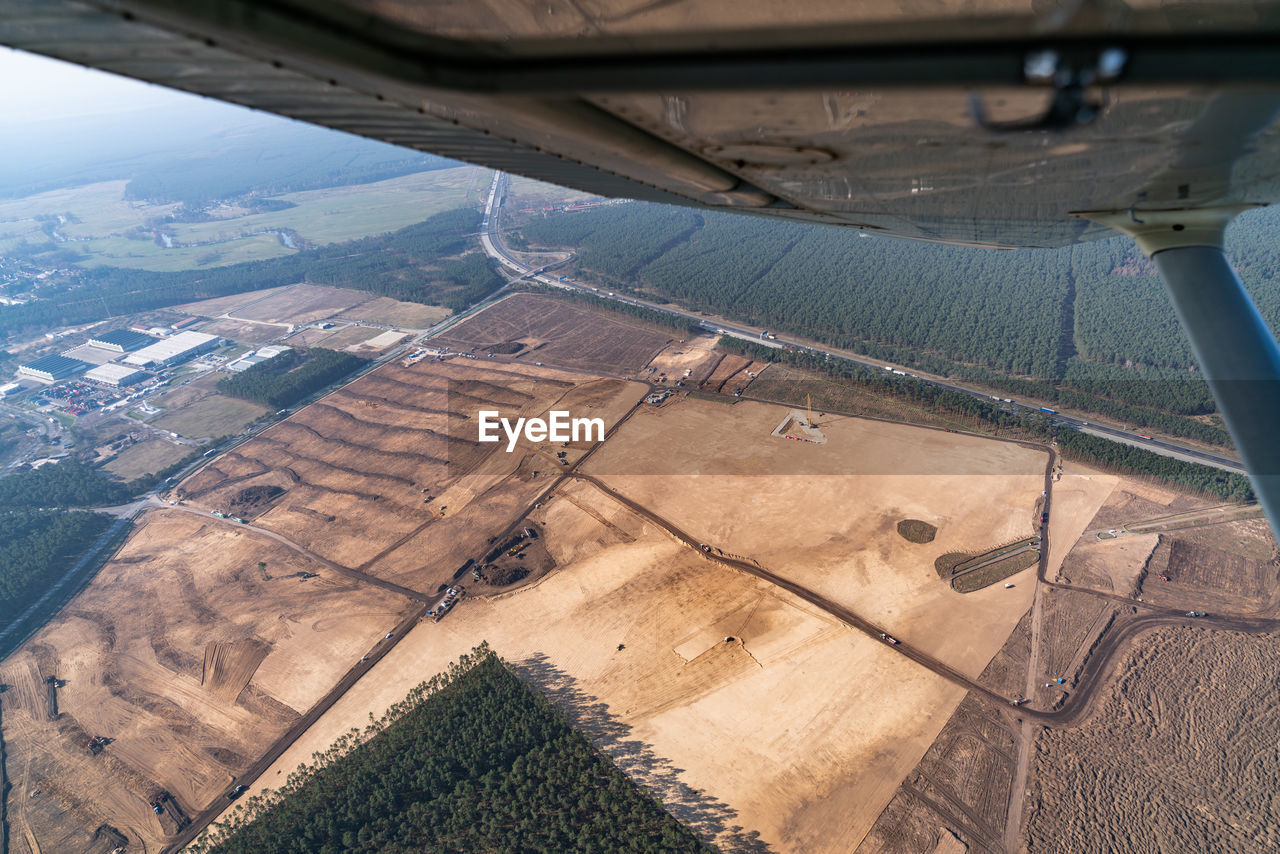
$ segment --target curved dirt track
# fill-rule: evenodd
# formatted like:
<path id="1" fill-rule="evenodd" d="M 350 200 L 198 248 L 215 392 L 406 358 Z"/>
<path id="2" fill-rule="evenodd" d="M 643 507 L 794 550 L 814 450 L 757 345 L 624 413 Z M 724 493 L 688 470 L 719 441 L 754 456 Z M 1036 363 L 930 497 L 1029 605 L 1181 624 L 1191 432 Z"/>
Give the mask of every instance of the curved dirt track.
<path id="1" fill-rule="evenodd" d="M 1088 714 L 1099 690 L 1106 686 L 1111 663 L 1130 639 L 1146 630 L 1166 625 L 1178 625 L 1196 628 L 1211 628 L 1257 634 L 1271 632 L 1280 628 L 1280 620 L 1255 617 L 1210 617 L 1192 618 L 1175 609 L 1146 606 L 1152 613 L 1130 620 L 1102 640 L 1087 661 L 1077 681 L 1077 688 L 1068 695 L 1063 705 L 1054 711 L 1020 707 L 1017 716 L 1049 725 L 1074 726 Z M 878 640 L 886 630 L 842 605 L 797 583 L 781 577 L 751 562 L 703 550 L 699 541 L 666 519 L 609 487 L 591 475 L 573 472 L 569 477 L 587 482 L 709 559 L 759 578 L 813 605 L 841 622 Z M 889 646 L 893 650 L 957 685 L 999 704 L 1011 705 L 1013 700 L 971 679 L 944 662 L 913 646 L 900 642 Z M 1041 529 L 1042 547 L 1037 578 L 1043 581 L 1048 559 L 1048 526 Z M 1118 600 L 1135 607 L 1143 604 L 1119 595 L 1098 593 L 1103 597 Z M 1045 582 L 1050 587 L 1079 590 L 1068 585 Z M 1044 507 L 1048 510 L 1051 492 L 1048 488 Z M 1057 455 L 1052 455 L 1048 469 L 1050 473 Z"/>

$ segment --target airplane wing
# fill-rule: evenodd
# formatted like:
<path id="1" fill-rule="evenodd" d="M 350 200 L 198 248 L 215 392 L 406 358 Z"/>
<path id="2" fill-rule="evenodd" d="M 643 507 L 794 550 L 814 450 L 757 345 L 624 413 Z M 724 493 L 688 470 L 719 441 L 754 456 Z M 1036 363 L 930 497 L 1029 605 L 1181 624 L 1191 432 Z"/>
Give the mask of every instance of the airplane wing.
<path id="1" fill-rule="evenodd" d="M 997 247 L 1057 246 L 1107 235 L 1109 229 L 1078 212 L 1256 205 L 1280 194 L 1280 145 L 1273 122 L 1280 105 L 1280 2 L 941 0 L 937 3 L 735 0 L 0 0 L 0 43 L 352 133 L 597 193 L 838 225 L 909 238 Z"/>
<path id="2" fill-rule="evenodd" d="M 1280 199 L 1280 3 L 1272 0 L 759 0 L 0 0 L 0 43 L 352 133 L 596 193 L 843 226 L 905 238 L 1003 248 L 1059 246 L 1124 231 L 1154 258 L 1274 529 L 1280 531 L 1280 349 L 1221 252 L 1222 229 L 1237 211 Z"/>

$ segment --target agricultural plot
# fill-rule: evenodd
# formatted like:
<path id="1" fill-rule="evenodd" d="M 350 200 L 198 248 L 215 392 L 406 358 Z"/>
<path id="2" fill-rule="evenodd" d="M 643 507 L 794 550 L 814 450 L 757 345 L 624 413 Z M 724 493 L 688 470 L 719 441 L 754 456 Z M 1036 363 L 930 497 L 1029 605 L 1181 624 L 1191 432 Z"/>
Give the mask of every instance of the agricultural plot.
<path id="1" fill-rule="evenodd" d="M 1277 647 L 1274 636 L 1253 637 L 1211 630 L 1161 628 L 1142 634 L 1119 663 L 1118 677 L 1099 703 L 1098 712 L 1079 729 L 1043 729 L 1036 738 L 1026 841 L 1031 852 L 1184 851 L 1267 851 L 1280 846 L 1280 832 L 1274 820 L 1276 780 L 1280 777 L 1280 756 L 1275 749 L 1275 733 L 1280 727 L 1280 685 L 1273 676 Z"/>
<path id="2" fill-rule="evenodd" d="M 777 851 L 849 851 L 860 843 L 962 699 L 962 691 L 768 582 L 711 563 L 593 484 L 577 480 L 557 488 L 520 524 L 534 527 L 555 568 L 533 584 L 484 600 L 472 598 L 439 623 L 413 632 L 275 765 L 283 774 L 344 729 L 391 704 L 411 684 L 399 674 L 425 672 L 485 639 L 578 714 L 606 751 L 612 744 L 628 772 L 659 793 L 678 816 L 691 816 L 699 833 L 728 846 L 764 843 Z M 936 576 L 932 560 L 940 553 L 1026 537 L 1032 531 L 1044 476 L 1045 455 L 1021 447 L 947 433 L 840 418 L 822 423 L 827 445 L 803 445 L 769 435 L 786 410 L 749 402 L 730 407 L 685 399 L 661 408 L 641 407 L 585 464 L 585 472 L 720 552 L 736 554 L 862 613 L 911 644 L 976 677 L 984 671 L 1026 611 L 1032 588 L 989 589 L 961 597 Z M 997 734 L 987 732 L 993 747 L 975 746 L 961 733 L 941 748 L 942 762 L 977 779 L 1011 760 Z M 896 533 L 898 520 L 927 520 L 938 529 L 933 542 L 913 544 Z M 1009 795 L 1004 792 L 966 793 L 988 826 Z"/>
<path id="3" fill-rule="evenodd" d="M 286 256 L 295 252 L 278 237 L 281 230 L 291 230 L 310 243 L 325 244 L 389 232 L 424 220 L 436 213 L 481 202 L 480 194 L 487 185 L 487 170 L 464 165 L 454 168 L 407 175 L 373 183 L 281 194 L 278 198 L 294 205 L 284 210 L 261 213 L 227 210 L 230 216 L 206 222 L 170 224 L 169 231 L 176 244 L 192 244 L 167 249 L 156 242 L 147 222 L 164 218 L 179 206 L 172 204 L 157 205 L 124 200 L 125 181 L 106 182 L 0 202 L 0 249 L 10 249 L 23 240 L 36 244 L 51 242 L 37 216 L 72 215 L 57 231 L 88 257 L 85 266 L 106 265 L 160 271 L 192 269 Z"/>
<path id="4" fill-rule="evenodd" d="M 155 438 L 140 442 L 127 448 L 104 466 L 106 470 L 127 481 L 158 471 L 181 460 L 191 452 L 191 447 L 179 445 L 165 438 Z"/>
<path id="5" fill-rule="evenodd" d="M 687 398 L 673 405 L 640 410 L 585 468 L 625 495 L 665 517 L 701 541 L 751 560 L 863 614 L 899 637 L 974 677 L 981 673 L 1030 603 L 1032 585 L 1005 589 L 999 585 L 963 595 L 953 592 L 934 570 L 935 558 L 951 552 L 982 553 L 995 544 L 1029 537 L 1038 519 L 1035 510 L 1043 485 L 1046 454 L 1015 445 L 939 431 L 832 416 L 820 418 L 817 425 L 828 441 L 820 445 L 770 435 L 787 409 L 746 401 L 731 408 Z M 923 520 L 937 527 L 935 539 L 925 545 L 900 538 L 895 527 L 904 518 Z"/>
<path id="6" fill-rule="evenodd" d="M 8 794 L 11 849 L 18 852 L 90 850 L 96 828 L 113 827 L 137 850 L 155 850 L 177 827 L 168 823 L 179 809 L 191 814 L 224 792 L 230 781 L 337 681 L 414 604 L 400 595 L 347 580 L 283 545 L 229 523 L 174 508 L 150 512 L 120 552 L 64 611 L 0 666 L 0 682 L 17 687 L 3 695 L 6 770 L 13 787 Z M 157 816 L 149 805 L 164 790 L 172 795 L 177 807 Z M 108 741 L 96 753 L 86 745 L 99 735 Z M 318 577 L 299 582 L 300 572 L 318 572 Z"/>
<path id="7" fill-rule="evenodd" d="M 387 297 L 377 297 L 342 312 L 337 316 L 341 319 L 390 326 L 405 329 L 427 329 L 450 315 L 450 311 L 442 307 L 395 300 Z"/>
<path id="8" fill-rule="evenodd" d="M 276 326 L 301 325 L 327 319 L 363 322 L 409 329 L 423 329 L 448 316 L 448 310 L 438 307 L 373 296 L 366 292 L 337 287 L 303 284 L 296 284 L 276 288 L 189 303 L 175 308 L 173 312 L 229 321 L 251 321 L 245 325 L 272 324 Z M 238 337 L 224 332 L 225 337 Z"/>
<path id="9" fill-rule="evenodd" d="M 266 408 L 254 403 L 222 395 L 215 390 L 220 374 L 210 373 L 157 397 L 152 404 L 166 410 L 147 423 L 187 438 L 214 438 L 232 434 L 267 412 Z"/>
<path id="10" fill-rule="evenodd" d="M 230 310 L 228 316 L 238 319 L 255 320 L 265 322 L 299 324 L 309 323 L 326 318 L 369 301 L 371 297 L 367 293 L 340 288 L 302 284 L 297 284 Z M 200 304 L 191 305 L 193 313 L 198 313 Z"/>
<path id="11" fill-rule="evenodd" d="M 433 340 L 442 346 L 483 356 L 488 352 L 498 352 L 525 363 L 537 361 L 561 367 L 595 371 L 613 375 L 634 375 L 666 345 L 671 337 L 638 328 L 552 299 L 528 294 L 517 294 L 504 300 L 455 326 Z"/>
<path id="12" fill-rule="evenodd" d="M 312 405 L 212 463 L 180 486 L 181 493 L 199 507 L 223 511 L 244 501 L 245 491 L 270 486 L 275 499 L 254 518 L 257 525 L 286 535 L 331 560 L 426 591 L 448 583 L 467 558 L 486 550 L 486 543 L 514 521 L 552 482 L 564 465 L 547 449 L 522 446 L 508 455 L 504 445 L 478 442 L 477 412 L 492 408 L 509 417 L 541 415 L 552 406 L 601 417 L 611 425 L 639 399 L 645 389 L 637 383 L 594 379 L 545 368 L 453 359 L 385 366 Z M 569 451 L 584 453 L 589 444 Z"/>
<path id="13" fill-rule="evenodd" d="M 538 583 L 498 597 L 470 600 L 443 621 L 415 629 L 277 762 L 262 778 L 267 786 L 345 729 L 394 703 L 419 675 L 482 637 L 561 706 L 634 779 L 660 795 L 673 814 L 727 850 L 848 851 L 856 844 L 900 779 L 924 752 L 962 691 L 765 582 L 705 561 L 590 484 L 578 481 L 557 491 L 533 516 L 558 567 Z"/>

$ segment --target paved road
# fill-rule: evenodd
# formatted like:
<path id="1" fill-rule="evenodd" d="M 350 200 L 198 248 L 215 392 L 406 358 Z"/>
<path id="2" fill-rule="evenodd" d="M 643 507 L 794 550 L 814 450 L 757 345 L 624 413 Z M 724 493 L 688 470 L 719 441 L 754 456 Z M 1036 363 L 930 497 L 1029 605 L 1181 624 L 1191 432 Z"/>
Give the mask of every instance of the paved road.
<path id="1" fill-rule="evenodd" d="M 486 253 L 518 278 L 528 277 L 539 284 L 564 289 L 590 292 L 597 297 L 661 312 L 693 322 L 706 331 L 750 341 L 755 344 L 792 349 L 881 371 L 886 367 L 885 362 L 868 359 L 836 349 L 828 349 L 798 340 L 783 337 L 765 338 L 765 330 L 728 322 L 713 322 L 699 314 L 632 297 L 620 295 L 557 276 L 542 275 L 518 261 L 502 244 L 499 225 L 502 194 L 507 176 L 499 172 L 495 176 L 487 202 L 481 242 Z M 1245 469 L 1239 460 L 1171 442 L 1147 437 L 1143 434 L 1121 429 L 1009 399 L 1001 399 L 1002 404 L 1014 411 L 1030 413 L 1043 411 L 1059 424 L 1112 438 L 1164 455 L 1193 461 L 1230 471 L 1244 473 Z M 903 372 L 904 376 L 990 402 L 994 396 L 942 379 Z"/>

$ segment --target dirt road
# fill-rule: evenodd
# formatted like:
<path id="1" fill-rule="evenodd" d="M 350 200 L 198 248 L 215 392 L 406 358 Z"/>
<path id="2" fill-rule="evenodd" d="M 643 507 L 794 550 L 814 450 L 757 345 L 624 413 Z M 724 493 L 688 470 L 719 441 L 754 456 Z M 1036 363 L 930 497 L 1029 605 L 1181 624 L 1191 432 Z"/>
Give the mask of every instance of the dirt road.
<path id="1" fill-rule="evenodd" d="M 379 641 L 363 660 L 357 663 L 316 703 L 302 716 L 260 757 L 236 777 L 232 785 L 250 785 L 278 759 L 280 755 L 310 727 L 370 669 L 378 663 L 420 620 L 428 608 L 428 604 L 423 604 L 412 612 L 393 629 L 391 638 Z M 191 823 L 169 844 L 162 849 L 162 854 L 179 851 L 193 840 L 226 809 L 231 800 L 223 794 L 199 812 L 191 816 Z"/>
<path id="2" fill-rule="evenodd" d="M 351 580 L 376 586 L 404 596 L 412 600 L 427 604 L 435 601 L 438 597 L 416 591 L 342 565 L 323 557 L 276 532 L 247 523 L 239 523 L 232 520 L 215 517 L 204 511 L 182 505 L 162 505 L 165 509 L 179 511 L 198 516 L 208 521 L 219 522 L 238 530 L 245 531 L 271 539 Z"/>
<path id="3" fill-rule="evenodd" d="M 1129 639 L 1146 630 L 1164 625 L 1180 625 L 1195 628 L 1212 628 L 1251 633 L 1265 633 L 1280 630 L 1280 620 L 1256 618 L 1209 617 L 1191 618 L 1175 609 L 1150 607 L 1151 614 L 1135 618 L 1101 642 L 1081 673 L 1077 689 L 1069 695 L 1061 708 L 1049 712 L 1024 706 L 1019 709 L 1018 722 L 1029 719 L 1046 725 L 1073 726 L 1088 714 L 1097 693 L 1105 684 L 1111 662 Z M 609 487 L 593 476 L 575 472 L 568 476 L 589 483 L 708 559 L 739 570 L 783 589 L 849 626 L 883 642 L 881 635 L 892 633 L 849 609 L 813 591 L 750 562 L 703 549 L 703 544 L 666 519 Z M 915 647 L 900 641 L 889 645 L 893 650 L 953 683 L 1002 706 L 1009 706 L 1014 701 L 967 677 L 954 668 Z M 1042 547 L 1039 573 L 1046 570 L 1048 550 L 1048 525 L 1041 530 Z M 1125 599 L 1125 604 L 1136 604 L 1131 600 Z M 1046 512 L 1049 505 L 1046 494 Z"/>

